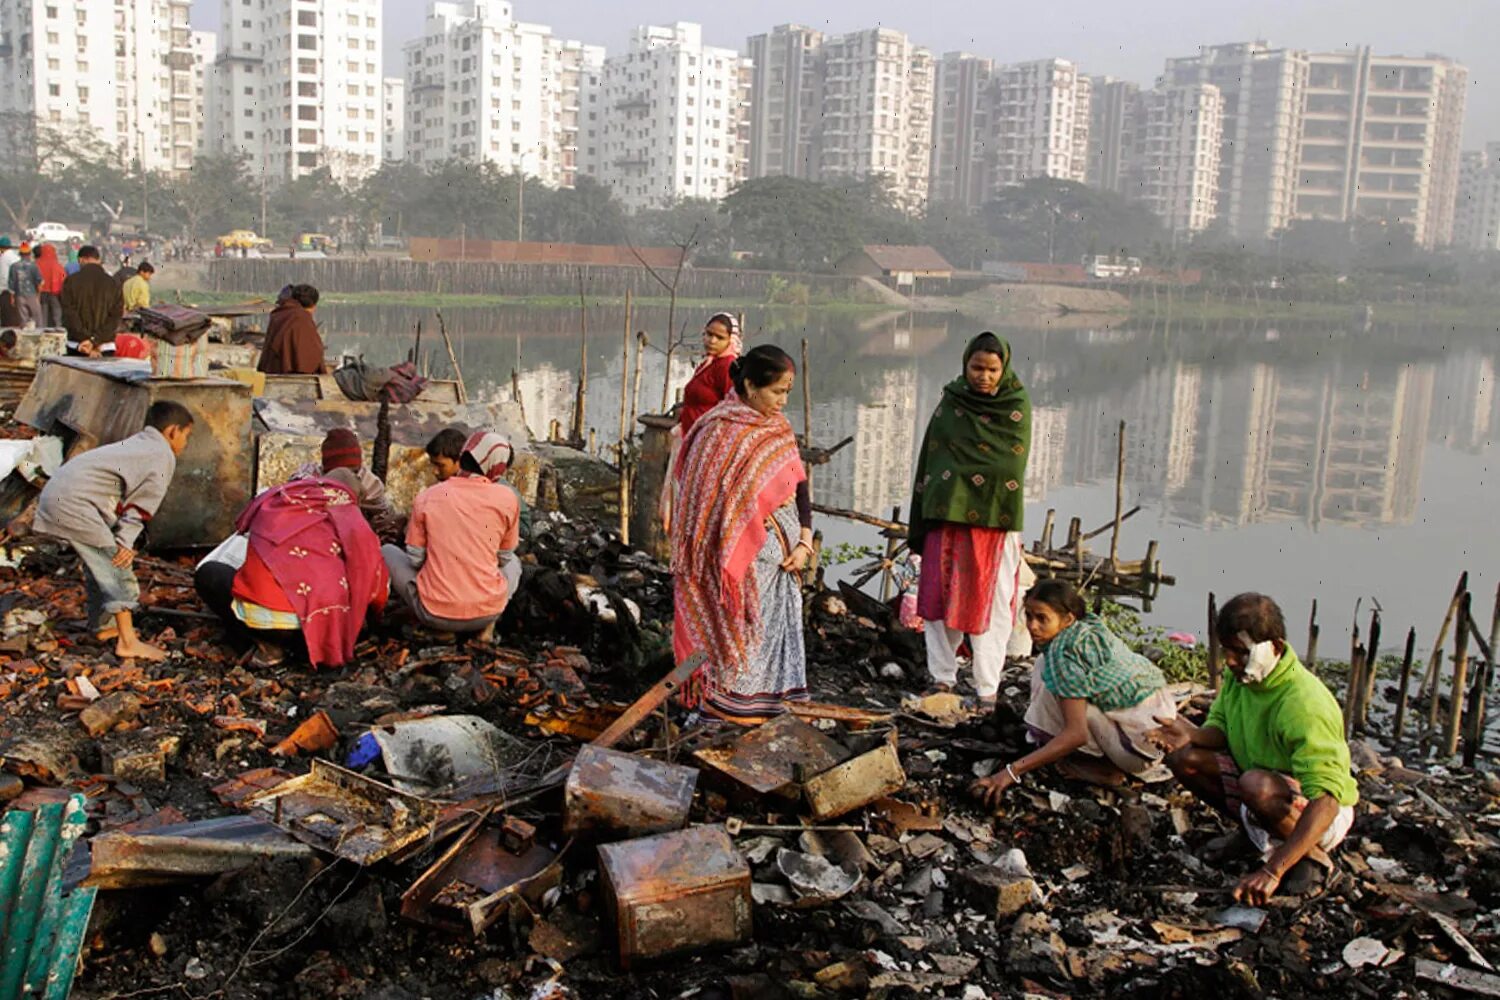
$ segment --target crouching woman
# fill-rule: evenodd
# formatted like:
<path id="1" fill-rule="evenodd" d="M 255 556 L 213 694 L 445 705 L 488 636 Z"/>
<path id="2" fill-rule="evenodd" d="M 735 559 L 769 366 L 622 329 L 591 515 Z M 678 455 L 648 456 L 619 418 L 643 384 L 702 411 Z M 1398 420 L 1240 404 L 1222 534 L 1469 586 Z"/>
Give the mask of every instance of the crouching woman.
<path id="1" fill-rule="evenodd" d="M 1151 782 L 1169 777 L 1162 765 L 1163 751 L 1147 737 L 1164 719 L 1176 718 L 1176 707 L 1159 669 L 1146 658 L 1130 650 L 1099 617 L 1089 613 L 1080 594 L 1068 582 L 1047 579 L 1029 590 L 1025 602 L 1027 628 L 1035 645 L 1043 651 L 1033 670 L 1031 699 L 1025 720 L 1034 740 L 1042 744 L 1033 753 L 1009 763 L 992 776 L 975 782 L 971 791 L 993 809 L 1008 788 L 1019 783 L 1026 773 L 1060 761 L 1060 771 L 1070 777 L 1105 785 L 1118 784 L 1133 776 Z"/>

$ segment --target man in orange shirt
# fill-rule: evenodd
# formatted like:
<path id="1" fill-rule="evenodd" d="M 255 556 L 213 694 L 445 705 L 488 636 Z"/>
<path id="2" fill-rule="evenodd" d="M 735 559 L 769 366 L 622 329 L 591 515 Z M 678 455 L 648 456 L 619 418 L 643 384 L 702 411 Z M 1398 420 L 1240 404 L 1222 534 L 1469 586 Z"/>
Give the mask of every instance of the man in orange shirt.
<path id="1" fill-rule="evenodd" d="M 458 474 L 422 491 L 414 501 L 404 548 L 392 545 L 382 547 L 394 593 L 402 597 L 422 624 L 437 631 L 461 634 L 478 633 L 482 642 L 491 640 L 498 619 L 520 582 L 520 564 L 514 553 L 519 541 L 520 499 L 515 490 L 501 480 L 513 456 L 511 445 L 502 434 L 479 430 L 466 439 Z"/>

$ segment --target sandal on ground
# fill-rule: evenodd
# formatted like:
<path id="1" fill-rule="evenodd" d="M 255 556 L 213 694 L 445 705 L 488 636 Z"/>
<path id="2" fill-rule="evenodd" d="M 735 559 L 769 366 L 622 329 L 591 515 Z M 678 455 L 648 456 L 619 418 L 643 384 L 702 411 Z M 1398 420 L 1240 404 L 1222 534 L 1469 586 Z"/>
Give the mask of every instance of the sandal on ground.
<path id="1" fill-rule="evenodd" d="M 281 649 L 264 649 L 257 645 L 249 662 L 252 668 L 263 669 L 269 669 L 281 666 L 286 660 L 286 651 Z"/>
<path id="2" fill-rule="evenodd" d="M 937 682 L 929 686 L 924 692 L 922 697 L 929 697 L 939 694 L 948 694 L 953 693 L 954 689 L 953 685 L 941 682 Z"/>

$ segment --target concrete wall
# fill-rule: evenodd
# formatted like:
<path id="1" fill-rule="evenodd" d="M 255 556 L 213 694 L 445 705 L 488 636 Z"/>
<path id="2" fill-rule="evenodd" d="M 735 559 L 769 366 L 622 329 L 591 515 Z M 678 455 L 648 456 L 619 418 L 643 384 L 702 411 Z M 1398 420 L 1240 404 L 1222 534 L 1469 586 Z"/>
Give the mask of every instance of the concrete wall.
<path id="1" fill-rule="evenodd" d="M 510 264 L 487 262 L 423 261 L 383 259 L 224 259 L 210 262 L 207 287 L 214 291 L 272 296 L 287 283 L 311 283 L 325 294 L 387 292 L 421 294 L 456 294 L 520 296 L 577 296 L 580 269 L 589 296 L 622 296 L 628 288 L 636 296 L 662 297 L 667 293 L 648 271 L 641 268 L 552 264 Z M 745 270 L 687 268 L 683 271 L 678 289 L 680 298 L 767 302 L 773 278 L 809 286 L 814 296 L 862 300 L 870 296 L 858 280 L 847 276 L 796 274 Z M 671 272 L 658 272 L 670 283 Z"/>

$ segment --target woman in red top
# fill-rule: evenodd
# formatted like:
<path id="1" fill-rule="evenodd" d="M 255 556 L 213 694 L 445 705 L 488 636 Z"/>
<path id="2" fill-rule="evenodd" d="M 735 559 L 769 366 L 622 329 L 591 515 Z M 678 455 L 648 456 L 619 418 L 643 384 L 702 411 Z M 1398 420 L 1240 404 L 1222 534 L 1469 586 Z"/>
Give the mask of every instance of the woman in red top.
<path id="1" fill-rule="evenodd" d="M 65 270 L 58 257 L 56 249 L 52 244 L 43 243 L 36 253 L 36 264 L 42 276 L 42 280 L 39 290 L 42 309 L 42 328 L 62 328 L 61 289 L 66 276 Z"/>
<path id="2" fill-rule="evenodd" d="M 678 426 L 673 429 L 667 476 L 661 495 L 660 512 L 665 529 L 670 531 L 672 506 L 674 501 L 677 462 L 683 441 L 696 421 L 725 398 L 732 388 L 731 365 L 743 352 L 738 320 L 731 314 L 723 312 L 712 315 L 705 325 L 702 337 L 705 354 L 685 388 L 678 414 Z"/>

